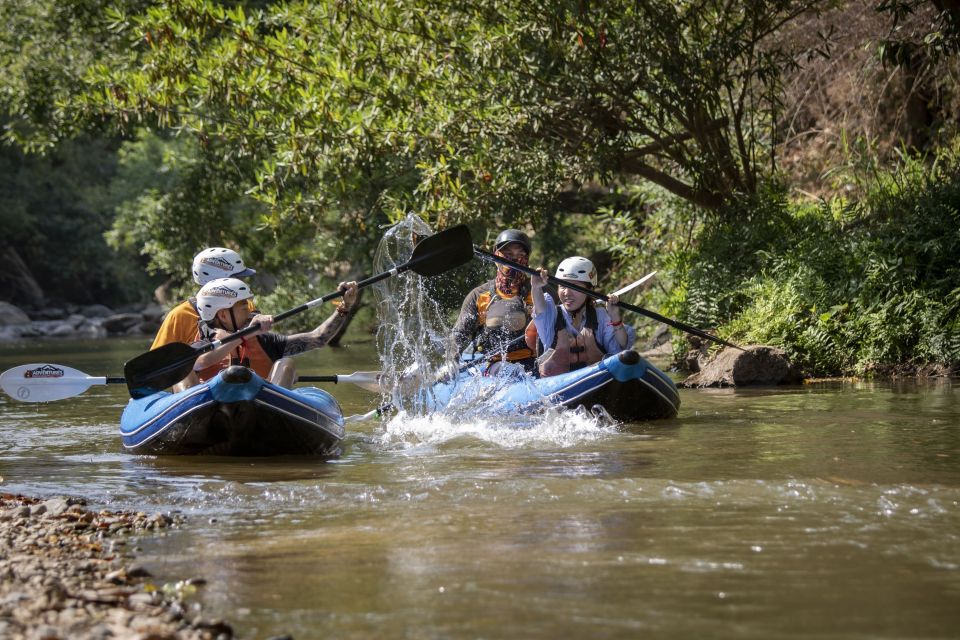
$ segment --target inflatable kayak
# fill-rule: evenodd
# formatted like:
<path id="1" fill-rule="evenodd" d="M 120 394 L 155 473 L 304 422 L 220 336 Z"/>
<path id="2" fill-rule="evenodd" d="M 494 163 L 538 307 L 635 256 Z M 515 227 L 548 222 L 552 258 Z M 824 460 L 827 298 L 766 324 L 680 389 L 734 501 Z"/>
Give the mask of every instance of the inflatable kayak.
<path id="1" fill-rule="evenodd" d="M 312 455 L 328 456 L 339 454 L 339 444 L 344 436 L 344 421 L 340 406 L 331 395 L 317 388 L 304 387 L 291 390 L 271 384 L 249 369 L 233 365 L 207 382 L 177 393 L 162 392 L 129 401 L 122 415 L 120 428 L 124 450 L 136 454 L 171 455 L 201 454 L 235 456 Z"/>
<path id="2" fill-rule="evenodd" d="M 434 408 L 461 406 L 473 400 L 483 398 L 482 404 L 493 413 L 529 413 L 551 405 L 572 408 L 582 406 L 590 410 L 597 406 L 601 407 L 616 420 L 625 422 L 676 417 L 681 402 L 676 386 L 668 376 L 633 350 L 626 350 L 591 366 L 559 375 L 545 378 L 534 378 L 528 375 L 515 376 L 506 382 L 501 375 L 484 376 L 475 368 L 469 368 L 450 381 L 433 385 L 431 397 Z"/>

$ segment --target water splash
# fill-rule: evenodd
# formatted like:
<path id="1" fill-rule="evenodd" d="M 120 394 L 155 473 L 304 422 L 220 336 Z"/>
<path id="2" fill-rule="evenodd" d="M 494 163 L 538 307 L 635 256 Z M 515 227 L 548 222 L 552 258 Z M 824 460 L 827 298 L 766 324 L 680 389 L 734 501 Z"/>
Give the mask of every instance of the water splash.
<path id="1" fill-rule="evenodd" d="M 423 413 L 429 406 L 430 385 L 424 384 L 423 380 L 433 380 L 444 356 L 450 330 L 437 303 L 431 298 L 424 278 L 412 271 L 407 271 L 394 277 L 385 279 L 376 285 L 377 307 L 380 324 L 377 335 L 377 344 L 382 368 L 381 385 L 388 393 L 388 401 L 399 409 Z M 417 241 L 435 232 L 417 215 L 411 215 L 387 229 L 374 257 L 374 267 L 377 272 L 384 272 L 409 260 Z"/>
<path id="2" fill-rule="evenodd" d="M 506 449 L 515 449 L 545 444 L 566 448 L 611 437 L 618 433 L 616 423 L 600 415 L 593 414 L 582 407 L 572 411 L 550 406 L 540 412 L 506 419 L 501 415 L 477 415 L 467 419 L 441 411 L 426 415 L 418 415 L 402 412 L 395 415 L 384 424 L 384 430 L 379 437 L 379 443 L 384 449 L 419 450 L 425 445 L 436 447 L 449 443 L 470 440 L 493 444 Z"/>
<path id="3" fill-rule="evenodd" d="M 532 376 L 517 365 L 506 364 L 494 375 L 487 375 L 483 365 L 465 370 L 453 359 L 450 344 L 451 327 L 438 303 L 431 297 L 428 279 L 409 271 L 378 283 L 375 290 L 380 323 L 377 340 L 382 370 L 381 383 L 388 401 L 398 413 L 386 422 L 381 444 L 435 443 L 466 436 L 507 446 L 518 446 L 539 440 L 564 445 L 593 439 L 615 427 L 615 421 L 603 413 L 571 412 L 556 408 L 539 391 Z M 387 229 L 374 257 L 375 271 L 382 272 L 408 261 L 418 240 L 433 233 L 432 229 L 416 215 L 411 215 Z"/>

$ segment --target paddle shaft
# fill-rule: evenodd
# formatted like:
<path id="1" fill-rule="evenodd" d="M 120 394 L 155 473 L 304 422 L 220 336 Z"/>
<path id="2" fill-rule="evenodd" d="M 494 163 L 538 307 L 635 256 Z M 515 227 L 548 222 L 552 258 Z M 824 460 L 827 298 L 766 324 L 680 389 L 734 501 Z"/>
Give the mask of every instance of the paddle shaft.
<path id="1" fill-rule="evenodd" d="M 736 345 L 687 324 L 668 318 L 657 313 L 628 303 L 618 301 L 617 306 L 645 316 L 699 337 L 740 350 L 744 350 Z M 480 257 L 489 260 L 505 265 L 533 276 L 540 276 L 539 271 L 530 267 L 516 263 L 510 260 L 475 247 L 473 252 Z M 594 291 L 565 280 L 558 279 L 552 276 L 547 276 L 548 282 L 556 286 L 560 286 L 580 292 L 591 298 L 607 302 L 609 298 L 605 294 Z"/>
<path id="2" fill-rule="evenodd" d="M 345 290 L 339 289 L 336 291 L 273 316 L 273 321 L 277 322 L 322 304 L 343 296 Z M 196 347 L 197 355 L 210 351 L 229 342 L 241 339 L 257 331 L 260 327 L 260 323 L 255 323 L 247 327 L 218 340 L 213 341 L 202 346 Z M 357 283 L 357 288 L 361 289 L 370 285 L 408 270 L 419 260 L 414 260 L 387 271 L 365 279 Z"/>
<path id="3" fill-rule="evenodd" d="M 170 386 L 188 375 L 200 356 L 233 341 L 239 340 L 260 330 L 259 322 L 214 341 L 202 341 L 192 345 L 176 342 L 170 343 L 144 353 L 125 363 L 124 373 L 132 397 L 141 397 Z M 422 239 L 415 247 L 410 260 L 389 270 L 365 279 L 358 283 L 358 288 L 362 288 L 411 269 L 422 276 L 437 275 L 469 261 L 472 256 L 472 242 L 466 225 L 459 225 Z M 323 303 L 343 296 L 344 290 L 339 290 L 273 316 L 273 321 L 277 322 Z"/>
<path id="4" fill-rule="evenodd" d="M 64 383 L 75 384 L 79 382 L 88 384 L 89 386 L 119 384 L 126 384 L 126 378 L 122 377 L 106 377 L 88 376 L 84 378 L 64 380 Z M 298 376 L 296 382 L 350 382 L 349 378 L 352 374 L 344 375 L 314 375 Z M 43 381 L 42 384 L 56 384 L 58 381 Z"/>
<path id="5" fill-rule="evenodd" d="M 439 247 L 422 255 L 417 256 L 417 247 L 414 251 L 414 257 L 410 260 L 389 270 L 367 278 L 357 283 L 357 288 L 361 289 L 414 268 L 419 264 L 446 252 L 457 244 L 457 240 L 462 240 L 463 238 L 454 239 L 452 235 L 456 234 L 470 236 L 462 225 L 426 238 L 423 242 L 425 247 L 442 239 L 444 235 L 451 235 L 451 245 Z M 345 290 L 340 289 L 336 291 L 273 316 L 273 321 L 277 322 L 294 315 L 324 303 L 343 296 Z M 258 330 L 260 326 L 258 322 L 211 344 L 213 349 L 225 343 L 242 338 Z M 204 348 L 203 353 L 212 349 Z"/>

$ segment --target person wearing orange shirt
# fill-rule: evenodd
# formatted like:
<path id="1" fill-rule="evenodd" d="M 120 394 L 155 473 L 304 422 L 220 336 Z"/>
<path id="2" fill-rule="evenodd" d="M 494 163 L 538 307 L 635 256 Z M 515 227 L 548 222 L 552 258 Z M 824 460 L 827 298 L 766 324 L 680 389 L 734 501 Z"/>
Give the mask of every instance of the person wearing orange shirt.
<path id="1" fill-rule="evenodd" d="M 237 278 L 221 278 L 209 282 L 200 289 L 196 297 L 200 323 L 195 329 L 197 339 L 207 331 L 213 339 L 220 339 L 258 322 L 259 329 L 239 340 L 230 341 L 196 359 L 194 370 L 200 381 L 208 380 L 230 365 L 240 365 L 248 367 L 272 383 L 290 388 L 296 380 L 295 366 L 291 356 L 324 346 L 340 331 L 358 297 L 357 282 L 341 282 L 338 287 L 343 293 L 343 299 L 330 317 L 312 331 L 288 336 L 271 332 L 273 317 L 250 311 L 253 294 L 248 285 Z"/>
<path id="2" fill-rule="evenodd" d="M 201 286 L 214 279 L 228 277 L 245 278 L 255 274 L 255 270 L 246 266 L 238 253 L 230 249 L 219 247 L 211 247 L 199 252 L 194 258 L 192 266 L 193 280 Z M 151 350 L 175 342 L 190 344 L 197 340 L 197 330 L 200 319 L 195 297 L 191 297 L 173 308 L 164 318 L 151 346 Z M 173 391 L 179 391 L 200 382 L 192 372 L 188 377 L 174 386 Z M 250 302 L 250 312 L 257 311 Z"/>

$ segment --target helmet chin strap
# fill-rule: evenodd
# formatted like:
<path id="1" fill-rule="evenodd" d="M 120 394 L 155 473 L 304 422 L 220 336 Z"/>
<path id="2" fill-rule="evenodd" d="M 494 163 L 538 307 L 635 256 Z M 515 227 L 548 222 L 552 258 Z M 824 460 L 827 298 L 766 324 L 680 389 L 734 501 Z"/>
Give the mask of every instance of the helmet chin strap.
<path id="1" fill-rule="evenodd" d="M 232 305 L 229 310 L 231 319 L 232 325 L 231 331 L 238 331 L 239 329 L 235 314 L 234 313 L 234 309 Z"/>

